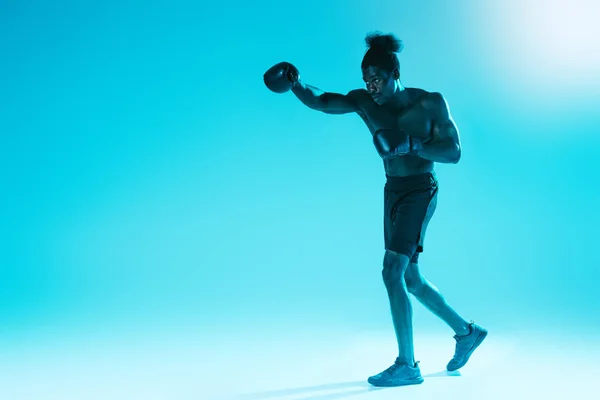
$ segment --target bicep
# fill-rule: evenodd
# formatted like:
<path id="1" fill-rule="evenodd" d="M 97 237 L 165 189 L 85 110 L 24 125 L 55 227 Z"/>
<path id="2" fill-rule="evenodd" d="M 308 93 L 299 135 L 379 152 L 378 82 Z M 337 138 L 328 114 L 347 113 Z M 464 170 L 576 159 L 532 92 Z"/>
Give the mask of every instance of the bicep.
<path id="1" fill-rule="evenodd" d="M 433 132 L 434 140 L 440 141 L 449 140 L 459 143 L 460 141 L 458 128 L 452 116 L 446 99 L 440 93 L 432 93 L 431 95 L 435 105 L 436 109 L 434 120 L 434 127 Z"/>
<path id="2" fill-rule="evenodd" d="M 320 97 L 321 106 L 320 110 L 329 114 L 345 114 L 360 111 L 359 100 L 355 93 L 351 92 L 347 94 L 334 93 L 330 92 L 324 92 Z"/>

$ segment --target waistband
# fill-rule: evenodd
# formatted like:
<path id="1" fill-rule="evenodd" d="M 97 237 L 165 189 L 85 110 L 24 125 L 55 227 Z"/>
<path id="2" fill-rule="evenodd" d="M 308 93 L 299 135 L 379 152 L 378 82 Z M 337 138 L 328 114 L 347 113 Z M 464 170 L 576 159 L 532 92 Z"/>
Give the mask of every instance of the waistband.
<path id="1" fill-rule="evenodd" d="M 437 177 L 434 171 L 430 172 L 406 176 L 398 177 L 400 176 L 390 176 L 386 174 L 386 178 L 385 189 L 395 191 L 405 190 L 417 187 L 428 186 L 437 186 Z"/>

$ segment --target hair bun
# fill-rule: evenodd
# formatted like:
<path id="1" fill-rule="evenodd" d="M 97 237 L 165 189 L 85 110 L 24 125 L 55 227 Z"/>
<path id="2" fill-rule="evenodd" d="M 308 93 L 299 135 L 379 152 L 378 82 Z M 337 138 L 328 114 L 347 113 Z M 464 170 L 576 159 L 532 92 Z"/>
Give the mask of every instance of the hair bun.
<path id="1" fill-rule="evenodd" d="M 391 53 L 398 53 L 402 51 L 404 47 L 403 41 L 398 39 L 392 34 L 383 34 L 379 32 L 368 34 L 365 40 L 368 47 L 376 51 L 383 51 Z"/>

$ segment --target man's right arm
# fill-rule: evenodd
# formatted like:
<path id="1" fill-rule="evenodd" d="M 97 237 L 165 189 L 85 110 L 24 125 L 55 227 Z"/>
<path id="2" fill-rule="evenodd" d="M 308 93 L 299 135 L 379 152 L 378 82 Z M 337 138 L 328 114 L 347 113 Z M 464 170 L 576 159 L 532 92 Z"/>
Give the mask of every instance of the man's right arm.
<path id="1" fill-rule="evenodd" d="M 325 92 L 315 87 L 305 84 L 300 80 L 295 82 L 292 91 L 300 101 L 308 107 L 328 114 L 345 114 L 360 111 L 359 89 L 352 91 L 345 95 L 337 93 Z"/>

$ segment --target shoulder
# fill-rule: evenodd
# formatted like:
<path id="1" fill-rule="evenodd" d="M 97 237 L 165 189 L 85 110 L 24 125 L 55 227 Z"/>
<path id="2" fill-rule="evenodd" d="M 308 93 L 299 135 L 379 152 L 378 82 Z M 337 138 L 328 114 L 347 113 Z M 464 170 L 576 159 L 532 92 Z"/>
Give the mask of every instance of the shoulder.
<path id="1" fill-rule="evenodd" d="M 355 101 L 362 101 L 368 98 L 370 99 L 370 95 L 369 95 L 367 90 L 365 89 L 356 89 L 348 92 L 346 96 L 351 99 Z"/>
<path id="2" fill-rule="evenodd" d="M 369 93 L 366 89 L 357 89 L 349 91 L 346 95 L 346 98 L 350 100 L 357 108 L 357 111 L 363 111 L 367 108 L 369 108 L 369 105 L 373 104 L 373 100 Z"/>
<path id="3" fill-rule="evenodd" d="M 445 99 L 443 95 L 439 92 L 433 91 L 429 91 L 424 89 L 418 88 L 405 88 L 413 94 L 414 98 L 418 101 L 424 101 L 430 103 L 436 103 L 438 104 L 445 103 Z"/>
<path id="4" fill-rule="evenodd" d="M 424 108 L 432 110 L 442 115 L 447 115 L 449 112 L 449 108 L 446 100 L 442 93 L 433 91 L 428 91 L 421 89 L 414 89 L 418 91 L 417 94 L 418 101 Z"/>
<path id="5" fill-rule="evenodd" d="M 427 95 L 431 92 L 421 88 L 411 87 L 405 87 L 405 88 L 409 93 L 413 94 L 414 97 L 419 98 Z"/>

